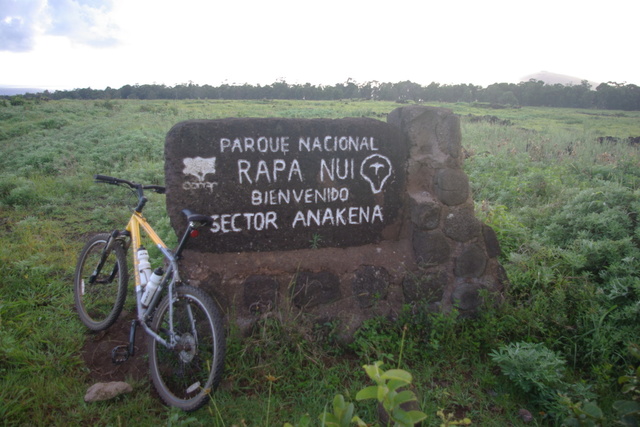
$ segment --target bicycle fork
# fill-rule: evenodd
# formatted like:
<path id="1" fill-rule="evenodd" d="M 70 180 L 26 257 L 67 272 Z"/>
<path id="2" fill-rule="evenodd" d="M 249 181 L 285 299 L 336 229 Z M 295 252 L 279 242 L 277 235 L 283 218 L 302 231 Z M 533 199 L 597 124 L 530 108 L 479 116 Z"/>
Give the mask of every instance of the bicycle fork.
<path id="1" fill-rule="evenodd" d="M 102 270 L 112 249 L 114 244 L 116 244 L 117 238 L 122 234 L 118 231 L 114 230 L 111 234 L 104 247 L 99 261 L 91 275 L 88 280 L 88 284 L 92 285 L 96 283 L 97 278 Z M 118 272 L 118 264 L 116 263 L 112 271 L 106 280 L 106 283 L 111 283 L 114 279 Z M 84 287 L 83 285 L 82 293 L 84 294 Z"/>

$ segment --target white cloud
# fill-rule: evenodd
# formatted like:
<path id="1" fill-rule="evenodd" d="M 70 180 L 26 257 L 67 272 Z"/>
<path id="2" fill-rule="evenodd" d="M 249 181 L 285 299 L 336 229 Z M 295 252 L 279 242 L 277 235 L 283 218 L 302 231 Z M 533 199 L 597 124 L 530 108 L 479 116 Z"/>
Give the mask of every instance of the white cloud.
<path id="1" fill-rule="evenodd" d="M 22 52 L 29 51 L 34 47 L 38 30 L 38 18 L 43 2 L 42 0 L 25 0 L 21 1 L 13 0 L 0 0 L 0 50 Z"/>
<path id="2" fill-rule="evenodd" d="M 112 0 L 0 0 L 0 50 L 14 52 L 29 52 L 36 48 L 40 38 L 50 35 L 64 37 L 75 43 L 96 47 L 114 46 L 118 43 L 117 35 L 118 29 L 110 14 L 112 7 Z"/>
<path id="3" fill-rule="evenodd" d="M 48 22 L 47 34 L 65 37 L 76 43 L 84 44 L 95 47 L 103 47 L 117 45 L 118 41 L 117 35 L 118 28 L 110 14 L 112 7 L 112 0 L 95 1 L 85 0 L 48 0 L 43 13 Z"/>

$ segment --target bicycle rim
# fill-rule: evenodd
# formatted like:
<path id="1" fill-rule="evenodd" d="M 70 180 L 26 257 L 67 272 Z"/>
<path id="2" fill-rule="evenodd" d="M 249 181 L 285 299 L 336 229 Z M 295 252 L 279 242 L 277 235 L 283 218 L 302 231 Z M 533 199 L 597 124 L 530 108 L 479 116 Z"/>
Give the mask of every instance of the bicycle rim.
<path id="1" fill-rule="evenodd" d="M 220 381 L 224 362 L 225 344 L 223 333 L 221 316 L 213 300 L 202 290 L 188 286 L 177 287 L 177 301 L 175 301 L 173 310 L 174 330 L 178 337 L 177 349 L 168 349 L 150 337 L 149 348 L 150 374 L 155 387 L 162 399 L 167 405 L 177 407 L 186 411 L 192 411 L 201 407 L 208 401 L 210 393 L 215 389 Z M 169 296 L 165 296 L 159 305 L 153 320 L 152 329 L 165 339 L 169 341 Z"/>
<path id="2" fill-rule="evenodd" d="M 89 329 L 96 331 L 104 330 L 109 327 L 115 322 L 121 311 L 126 297 L 127 282 L 128 278 L 126 262 L 126 255 L 123 248 L 116 243 L 99 272 L 95 270 L 98 265 L 109 236 L 108 234 L 99 234 L 88 241 L 80 255 L 74 277 L 74 297 L 76 309 L 81 320 Z M 95 280 L 89 279 L 96 273 Z"/>

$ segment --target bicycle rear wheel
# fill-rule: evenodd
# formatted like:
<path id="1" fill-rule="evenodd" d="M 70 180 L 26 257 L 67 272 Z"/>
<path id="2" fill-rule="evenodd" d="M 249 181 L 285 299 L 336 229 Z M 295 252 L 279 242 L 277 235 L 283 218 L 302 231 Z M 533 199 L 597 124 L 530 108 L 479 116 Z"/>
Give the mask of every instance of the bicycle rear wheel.
<path id="1" fill-rule="evenodd" d="M 101 266 L 100 263 L 104 248 L 110 237 L 108 233 L 96 235 L 86 243 L 79 256 L 74 276 L 74 298 L 76 310 L 83 324 L 93 331 L 100 331 L 108 328 L 116 321 L 124 305 L 127 289 L 128 276 L 125 251 L 119 243 L 114 244 Z"/>
<path id="2" fill-rule="evenodd" d="M 149 337 L 148 347 L 151 379 L 162 400 L 168 405 L 187 411 L 197 410 L 207 402 L 210 394 L 219 385 L 224 364 L 225 350 L 225 340 L 221 315 L 214 301 L 203 290 L 189 286 L 180 286 L 176 288 L 177 297 L 173 306 L 173 327 L 178 339 L 177 348 L 169 349 L 156 341 L 153 337 Z M 169 341 L 169 317 L 170 295 L 166 295 L 159 304 L 150 327 L 163 338 Z"/>

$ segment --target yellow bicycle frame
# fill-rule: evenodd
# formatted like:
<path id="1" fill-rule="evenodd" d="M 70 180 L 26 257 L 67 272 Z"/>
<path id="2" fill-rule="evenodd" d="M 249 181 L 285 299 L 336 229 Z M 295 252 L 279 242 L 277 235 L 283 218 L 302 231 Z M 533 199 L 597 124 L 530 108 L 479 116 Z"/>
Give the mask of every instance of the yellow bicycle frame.
<path id="1" fill-rule="evenodd" d="M 135 280 L 136 292 L 140 289 L 141 284 L 139 268 L 138 249 L 141 245 L 141 235 L 140 228 L 142 228 L 158 248 L 162 249 L 167 249 L 166 245 L 153 229 L 141 213 L 134 211 L 130 219 L 126 229 L 130 233 L 133 251 Z"/>

